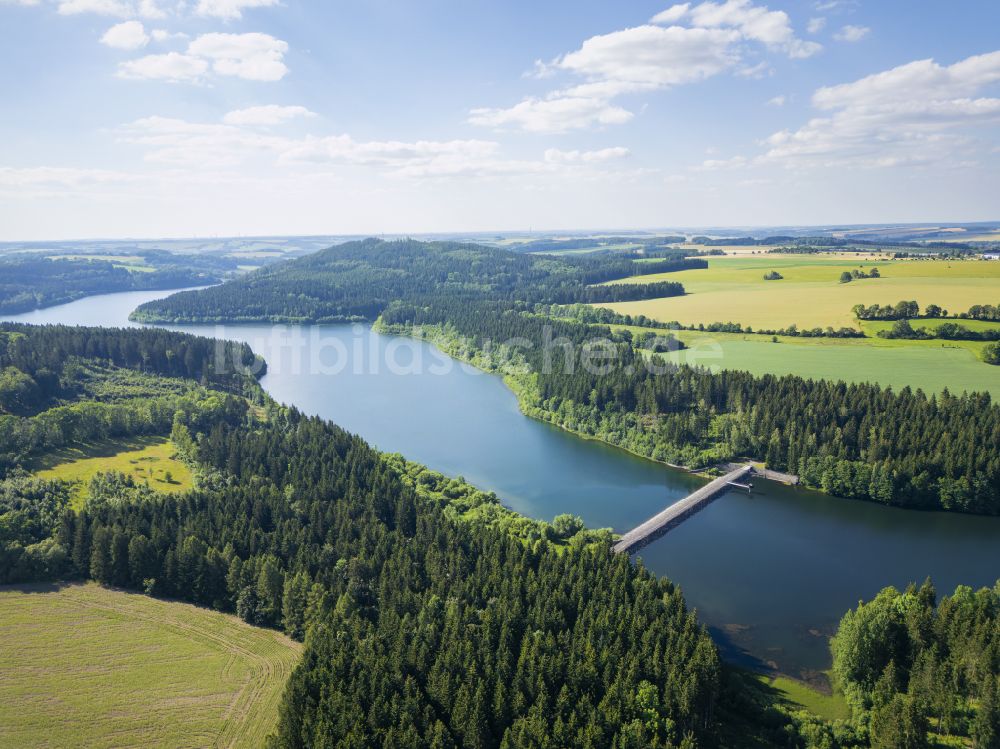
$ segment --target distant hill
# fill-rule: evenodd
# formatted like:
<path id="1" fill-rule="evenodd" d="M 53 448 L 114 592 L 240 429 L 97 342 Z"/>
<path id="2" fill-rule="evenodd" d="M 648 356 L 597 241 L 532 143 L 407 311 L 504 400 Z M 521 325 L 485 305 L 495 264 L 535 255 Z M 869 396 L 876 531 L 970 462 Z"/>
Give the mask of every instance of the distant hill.
<path id="1" fill-rule="evenodd" d="M 668 258 L 647 262 L 617 255 L 556 258 L 542 255 L 520 254 L 493 247 L 465 243 L 367 239 L 331 247 L 304 258 L 268 266 L 214 288 L 195 292 L 185 292 L 141 306 L 132 319 L 149 322 L 215 322 L 226 321 L 337 322 L 374 319 L 393 301 L 465 296 L 476 299 L 514 300 L 524 303 L 558 303 L 595 302 L 682 295 L 683 287 L 678 283 L 627 284 L 605 287 L 591 286 L 609 280 L 706 266 L 701 259 Z"/>

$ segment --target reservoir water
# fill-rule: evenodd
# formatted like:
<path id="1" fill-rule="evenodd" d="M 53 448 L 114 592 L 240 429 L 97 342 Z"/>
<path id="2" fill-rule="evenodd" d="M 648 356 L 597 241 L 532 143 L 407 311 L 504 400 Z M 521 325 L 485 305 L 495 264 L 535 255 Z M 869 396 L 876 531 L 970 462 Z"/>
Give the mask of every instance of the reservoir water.
<path id="1" fill-rule="evenodd" d="M 499 378 L 455 362 L 427 343 L 374 333 L 366 326 L 174 326 L 175 330 L 246 341 L 269 362 L 262 385 L 275 399 L 337 422 L 385 451 L 397 452 L 446 474 L 461 475 L 479 487 L 496 492 L 506 505 L 535 518 L 549 519 L 565 511 L 581 516 L 589 526 L 625 531 L 702 484 L 702 480 L 594 441 L 587 441 L 521 414 L 515 398 Z M 900 587 L 932 577 L 940 593 L 951 592 L 956 585 L 991 586 L 1000 578 L 1000 518 L 904 511 L 759 481 L 751 495 L 734 489 L 639 553 L 646 567 L 677 582 L 729 658 L 774 668 L 807 679 L 829 666 L 828 638 L 845 611 L 889 584 Z M 130 312 L 140 303 L 172 292 L 132 292 L 94 297 L 10 318 L 25 322 L 125 326 Z"/>

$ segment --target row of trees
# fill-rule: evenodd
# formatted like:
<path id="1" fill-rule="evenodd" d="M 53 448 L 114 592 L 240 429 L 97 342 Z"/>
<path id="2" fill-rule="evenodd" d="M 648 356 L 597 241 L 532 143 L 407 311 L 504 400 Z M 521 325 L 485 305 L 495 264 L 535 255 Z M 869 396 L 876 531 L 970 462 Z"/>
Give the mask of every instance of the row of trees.
<path id="1" fill-rule="evenodd" d="M 869 306 L 858 304 L 851 309 L 859 320 L 892 320 L 911 319 L 920 317 L 936 319 L 948 317 L 948 310 L 936 304 L 930 304 L 924 309 L 922 315 L 917 301 L 901 301 L 893 305 L 880 305 L 876 304 Z M 957 318 L 991 321 L 1000 321 L 1000 305 L 977 305 L 971 306 L 967 312 L 958 313 Z"/>
<path id="2" fill-rule="evenodd" d="M 956 340 L 992 341 L 1000 341 L 1000 328 L 979 330 L 973 330 L 961 324 L 950 322 L 943 322 L 932 328 L 920 327 L 914 328 L 908 319 L 900 319 L 895 321 L 890 329 L 879 331 L 878 336 L 893 339 L 904 339 L 927 340 L 933 339 Z"/>

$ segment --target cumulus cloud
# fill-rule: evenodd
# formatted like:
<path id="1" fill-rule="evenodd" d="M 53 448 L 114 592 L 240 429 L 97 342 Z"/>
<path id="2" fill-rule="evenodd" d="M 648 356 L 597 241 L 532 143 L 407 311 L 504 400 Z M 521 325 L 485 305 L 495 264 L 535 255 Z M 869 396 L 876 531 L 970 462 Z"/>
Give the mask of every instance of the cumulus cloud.
<path id="1" fill-rule="evenodd" d="M 767 103 L 772 106 L 779 107 L 784 106 L 787 101 L 787 97 L 784 95 L 777 95 L 769 100 Z"/>
<path id="2" fill-rule="evenodd" d="M 807 32 L 811 34 L 817 34 L 826 26 L 827 20 L 825 17 L 816 17 L 809 19 L 807 25 Z"/>
<path id="3" fill-rule="evenodd" d="M 689 13 L 691 3 L 683 3 L 674 5 L 657 14 L 651 19 L 651 23 L 664 25 L 676 23 L 682 19 Z"/>
<path id="4" fill-rule="evenodd" d="M 255 125 L 264 126 L 279 125 L 299 117 L 316 117 L 315 113 L 302 106 L 261 105 L 232 111 L 226 114 L 223 119 L 225 124 L 234 125 Z"/>
<path id="5" fill-rule="evenodd" d="M 783 11 L 773 11 L 765 6 L 759 6 L 748 0 L 727 0 L 721 3 L 705 2 L 691 8 L 690 15 L 693 25 L 706 28 L 731 28 L 738 29 L 745 39 L 757 41 L 773 49 L 783 50 L 792 58 L 810 57 L 822 48 L 819 44 L 798 39 L 793 31 L 788 14 Z"/>
<path id="6" fill-rule="evenodd" d="M 199 0 L 195 11 L 198 15 L 221 18 L 227 20 L 233 20 L 241 18 L 244 9 L 276 6 L 279 0 Z"/>
<path id="7" fill-rule="evenodd" d="M 146 46 L 150 38 L 146 33 L 142 23 L 138 21 L 125 21 L 109 28 L 101 38 L 101 43 L 114 48 L 126 50 L 134 50 Z"/>
<path id="8" fill-rule="evenodd" d="M 760 164 L 770 163 L 793 167 L 856 166 L 880 167 L 937 162 L 968 161 L 969 151 L 985 149 L 967 131 L 980 126 L 1000 124 L 1000 98 L 982 96 L 983 89 L 1000 81 L 1000 51 L 967 58 L 946 67 L 930 59 L 916 61 L 848 83 L 817 89 L 811 103 L 824 114 L 798 128 L 778 131 L 765 140 L 766 151 L 754 160 Z"/>
<path id="9" fill-rule="evenodd" d="M 259 33 L 232 34 L 220 33 L 209 33 L 198 37 L 189 44 L 188 53 L 211 60 L 213 69 L 217 74 L 259 81 L 279 81 L 289 71 L 282 58 L 288 49 L 288 44 L 267 34 Z"/>
<path id="10" fill-rule="evenodd" d="M 867 27 L 854 25 L 845 25 L 833 36 L 836 40 L 844 42 L 852 43 L 860 41 L 869 35 L 871 29 Z"/>
<path id="11" fill-rule="evenodd" d="M 210 71 L 217 75 L 232 76 L 254 81 L 278 81 L 289 71 L 283 60 L 288 44 L 267 34 L 257 33 L 236 34 L 210 33 L 198 37 L 189 43 L 186 53 L 171 52 L 166 54 L 151 55 L 121 64 L 119 71 L 121 77 L 137 79 L 146 78 L 173 81 L 197 81 L 203 79 Z"/>
<path id="12" fill-rule="evenodd" d="M 755 43 L 794 58 L 810 56 L 822 48 L 817 43 L 800 39 L 794 34 L 787 14 L 754 4 L 751 0 L 727 0 L 723 2 L 682 3 L 670 7 L 650 19 L 650 23 L 594 36 L 584 41 L 580 47 L 547 63 L 536 62 L 533 77 L 549 77 L 556 73 L 571 74 L 582 81 L 540 96 L 528 96 L 512 106 L 499 108 L 481 107 L 470 111 L 469 123 L 496 128 L 511 127 L 531 132 L 558 133 L 572 129 L 625 123 L 634 116 L 630 111 L 612 102 L 616 97 L 694 83 L 731 70 L 748 77 L 764 76 L 771 68 L 767 62 L 744 66 L 742 58 L 746 43 Z"/>

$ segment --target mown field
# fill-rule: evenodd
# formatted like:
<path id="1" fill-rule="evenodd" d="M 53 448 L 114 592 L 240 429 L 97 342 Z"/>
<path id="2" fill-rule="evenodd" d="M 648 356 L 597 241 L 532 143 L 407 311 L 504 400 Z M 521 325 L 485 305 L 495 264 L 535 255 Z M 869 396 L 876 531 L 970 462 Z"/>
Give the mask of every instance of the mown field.
<path id="1" fill-rule="evenodd" d="M 715 371 L 724 369 L 749 371 L 754 374 L 790 374 L 813 379 L 842 380 L 846 382 L 870 382 L 899 389 L 908 386 L 930 392 L 986 391 L 1000 399 L 1000 368 L 982 363 L 977 354 L 983 343 L 958 341 L 890 341 L 883 339 L 844 339 L 779 337 L 776 344 L 770 336 L 673 331 L 689 348 L 664 355 L 674 362 L 707 367 Z"/>
<path id="2" fill-rule="evenodd" d="M 300 646 L 277 632 L 252 627 L 233 617 L 191 606 L 103 588 L 93 584 L 0 588 L 0 746 L 9 747 L 260 747 L 276 725 L 283 686 L 299 658 Z"/>
<path id="3" fill-rule="evenodd" d="M 733 321 L 756 328 L 779 329 L 794 323 L 801 328 L 858 326 L 851 310 L 855 304 L 894 304 L 901 300 L 915 300 L 922 306 L 935 303 L 953 312 L 965 311 L 973 304 L 995 304 L 1000 302 L 1000 262 L 972 260 L 962 261 L 936 260 L 876 260 L 840 255 L 749 255 L 708 258 L 708 269 L 651 275 L 623 280 L 630 283 L 666 280 L 682 282 L 688 292 L 686 296 L 602 305 L 624 314 L 643 314 L 654 319 L 691 324 Z M 883 277 L 839 283 L 840 273 L 856 269 L 867 270 L 877 265 Z M 762 275 L 771 270 L 779 272 L 784 280 L 764 281 Z"/>
<path id="4" fill-rule="evenodd" d="M 88 489 L 91 479 L 99 472 L 116 471 L 130 476 L 139 484 L 148 483 L 151 488 L 159 492 L 177 493 L 189 490 L 193 485 L 193 474 L 186 464 L 175 458 L 176 448 L 168 439 L 160 437 L 136 437 L 125 440 L 113 440 L 93 445 L 80 445 L 49 453 L 37 463 L 35 473 L 42 478 L 74 482 L 73 503 L 77 509 L 82 506 L 88 494 Z"/>

